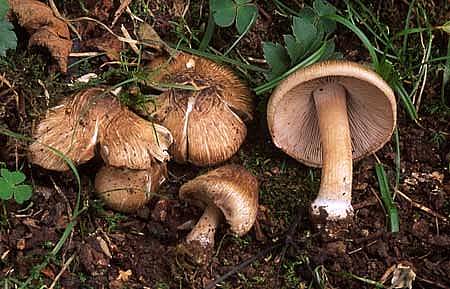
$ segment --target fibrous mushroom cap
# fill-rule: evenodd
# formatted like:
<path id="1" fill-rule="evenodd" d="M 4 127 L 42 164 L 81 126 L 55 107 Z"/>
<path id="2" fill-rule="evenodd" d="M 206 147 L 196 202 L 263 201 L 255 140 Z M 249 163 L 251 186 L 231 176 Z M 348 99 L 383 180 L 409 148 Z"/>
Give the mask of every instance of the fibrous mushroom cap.
<path id="1" fill-rule="evenodd" d="M 151 168 L 156 161 L 164 162 L 170 159 L 168 149 L 172 143 L 173 139 L 171 134 L 168 129 L 160 125 L 145 120 L 122 106 L 119 113 L 105 121 L 100 136 L 100 153 L 105 162 L 109 165 L 117 167 L 124 167 L 132 169 L 146 169 Z"/>
<path id="2" fill-rule="evenodd" d="M 284 80 L 274 91 L 269 101 L 267 111 L 268 125 L 275 145 L 297 160 L 311 166 L 322 166 L 322 151 L 318 123 L 318 119 L 312 94 L 320 85 L 332 82 L 338 83 L 345 88 L 347 97 L 347 107 L 353 153 L 353 159 L 358 160 L 379 149 L 389 140 L 396 123 L 396 103 L 394 93 L 387 83 L 377 74 L 364 66 L 353 62 L 337 60 L 318 63 L 297 71 Z"/>
<path id="3" fill-rule="evenodd" d="M 101 88 L 90 88 L 74 94 L 71 98 L 66 99 L 59 105 L 49 110 L 44 118 L 38 125 L 32 136 L 37 140 L 29 146 L 29 157 L 31 162 L 51 170 L 64 171 L 69 169 L 64 159 L 52 150 L 57 150 L 76 164 L 81 164 L 89 160 L 94 156 L 96 143 L 100 143 L 101 155 L 108 165 L 119 167 L 125 167 L 133 169 L 149 169 L 157 161 L 163 162 L 169 160 L 168 148 L 173 140 L 169 130 L 164 127 L 145 120 L 119 104 L 117 100 L 109 95 Z"/>
<path id="4" fill-rule="evenodd" d="M 161 60 L 156 60 L 152 67 L 159 73 L 153 80 L 169 85 L 174 84 L 180 84 L 189 85 L 197 89 L 191 90 L 180 88 L 171 88 L 159 96 L 153 116 L 157 121 L 168 128 L 174 136 L 174 144 L 171 149 L 176 161 L 181 162 L 189 162 L 201 166 L 211 165 L 225 161 L 233 155 L 239 148 L 246 136 L 246 127 L 244 121 L 252 118 L 252 98 L 249 90 L 230 69 L 206 59 L 186 54 L 178 54 L 169 63 L 161 64 Z"/>
<path id="5" fill-rule="evenodd" d="M 117 168 L 109 166 L 105 166 L 100 169 L 96 175 L 95 180 L 95 187 L 97 195 L 103 200 L 108 207 L 117 211 L 124 212 L 132 212 L 147 204 L 151 199 L 152 195 L 158 191 L 159 187 L 165 180 L 167 175 L 166 163 L 156 163 L 151 168 L 144 170 L 134 170 L 123 168 Z"/>
<path id="6" fill-rule="evenodd" d="M 202 202 L 205 206 L 210 205 L 215 205 L 221 210 L 230 226 L 232 231 L 239 235 L 243 235 L 249 231 L 256 219 L 259 187 L 257 179 L 243 167 L 238 165 L 227 165 L 209 172 L 194 179 L 186 183 L 181 187 L 179 192 L 180 198 L 190 200 Z"/>
<path id="7" fill-rule="evenodd" d="M 103 107 L 114 108 L 119 109 L 120 104 L 111 98 L 104 98 L 100 97 L 104 90 L 100 88 L 91 88 L 76 93 L 73 97 L 66 99 L 59 105 L 51 109 L 49 109 L 45 117 L 37 126 L 33 134 L 36 141 L 29 146 L 29 158 L 31 162 L 50 170 L 64 171 L 70 169 L 65 161 L 58 155 L 47 148 L 50 147 L 59 151 L 76 164 L 81 164 L 89 160 L 94 156 L 95 146 L 97 144 L 101 127 L 107 112 Z"/>

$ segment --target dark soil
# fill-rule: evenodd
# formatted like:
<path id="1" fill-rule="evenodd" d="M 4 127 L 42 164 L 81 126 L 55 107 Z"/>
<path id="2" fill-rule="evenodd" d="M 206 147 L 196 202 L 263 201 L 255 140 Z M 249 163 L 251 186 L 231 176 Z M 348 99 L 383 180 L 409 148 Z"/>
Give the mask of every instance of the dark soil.
<path id="1" fill-rule="evenodd" d="M 320 170 L 308 168 L 285 155 L 272 144 L 267 128 L 264 109 L 268 95 L 258 100 L 259 113 L 249 126 L 249 134 L 239 153 L 228 162 L 242 164 L 258 177 L 261 187 L 257 225 L 243 238 L 234 237 L 224 225 L 217 231 L 215 251 L 208 265 L 198 266 L 176 245 L 182 243 L 189 230 L 189 222 L 195 222 L 202 212 L 177 198 L 178 187 L 206 170 L 187 165 L 169 164 L 170 178 L 150 203 L 135 214 L 123 215 L 104 208 L 94 194 L 93 177 L 100 164 L 98 159 L 79 167 L 81 178 L 81 207 L 85 209 L 59 252 L 54 256 L 49 255 L 70 223 L 78 195 L 77 183 L 72 174 L 48 172 L 26 162 L 26 142 L 0 135 L 0 160 L 10 168 L 21 166 L 34 188 L 33 198 L 22 207 L 11 201 L 3 203 L 0 221 L 0 285 L 31 279 L 26 288 L 39 288 L 45 284 L 49 286 L 57 278 L 57 288 L 203 288 L 230 271 L 236 272 L 220 283 L 222 288 L 306 288 L 310 285 L 314 288 L 374 288 L 372 281 L 382 282 L 388 288 L 393 275 L 382 276 L 397 264 L 409 266 L 417 275 L 412 288 L 450 288 L 450 223 L 443 218 L 450 219 L 450 173 L 449 114 L 431 109 L 439 99 L 439 78 L 429 81 L 420 111 L 420 126 L 409 120 L 400 106 L 398 126 L 401 156 L 399 191 L 411 198 L 414 203 L 397 194 L 395 199 L 400 219 L 400 233 L 389 233 L 389 222 L 381 202 L 378 184 L 374 168 L 376 161 L 372 156 L 354 164 L 353 197 L 352 202 L 355 209 L 354 224 L 342 239 L 325 241 L 312 227 L 308 218 L 308 206 L 315 196 L 320 182 Z M 45 100 L 42 89 L 32 77 L 36 72 L 23 72 L 28 66 L 44 72 L 46 63 L 42 59 L 22 50 L 12 57 L 17 65 L 0 69 L 16 84 L 21 99 L 1 98 L 0 125 L 29 136 L 35 120 L 45 108 L 55 103 L 55 99 Z M 274 13 L 272 1 L 261 1 L 262 14 L 255 26 L 236 48 L 245 56 L 262 59 L 261 41 L 279 41 L 283 33 L 289 32 L 290 21 Z M 150 4 L 156 31 L 165 39 L 177 39 L 170 24 L 180 0 Z M 367 57 L 357 37 L 343 30 L 337 40 L 339 49 L 348 59 L 364 61 Z M 378 1 L 380 9 L 388 7 L 382 15 L 384 22 L 401 29 L 407 5 L 402 1 Z M 387 172 L 392 188 L 395 183 L 395 144 L 391 141 L 377 153 Z M 46 85 L 51 95 L 58 99 L 69 93 L 63 83 L 76 76 L 70 74 Z M 233 29 L 220 29 L 213 39 L 214 48 L 226 47 L 234 40 Z M 98 8 L 96 16 L 107 22 L 110 17 L 99 12 L 114 13 L 114 1 L 101 1 L 107 8 L 97 5 L 95 1 L 84 2 Z M 191 9 L 186 18 L 192 29 L 205 22 L 198 19 L 199 1 L 191 1 Z M 437 25 L 445 15 L 442 4 L 426 1 Z M 80 15 L 76 1 L 68 1 L 63 10 L 67 14 Z M 429 209 L 431 214 L 413 205 L 418 204 Z M 254 76 L 252 83 L 262 81 L 261 76 Z M 285 1 L 294 7 L 299 1 Z M 20 58 L 30 59 L 31 63 L 21 62 Z M 81 75 L 84 70 L 70 72 Z M 320 284 L 317 275 L 326 283 Z M 250 258 L 250 264 L 242 264 Z M 202 16 L 205 21 L 206 10 Z"/>

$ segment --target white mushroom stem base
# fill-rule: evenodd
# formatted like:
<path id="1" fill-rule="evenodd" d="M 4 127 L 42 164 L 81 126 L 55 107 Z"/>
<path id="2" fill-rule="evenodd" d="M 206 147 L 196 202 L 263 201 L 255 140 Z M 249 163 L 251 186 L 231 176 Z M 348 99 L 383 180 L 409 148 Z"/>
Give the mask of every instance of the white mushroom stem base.
<path id="1" fill-rule="evenodd" d="M 322 174 L 320 188 L 318 195 L 311 206 L 311 212 L 312 220 L 318 225 L 336 221 L 344 221 L 353 215 L 353 209 L 351 205 L 352 165 L 352 149 L 346 103 L 346 91 L 342 86 L 336 83 L 327 83 L 317 88 L 313 93 L 313 96 L 318 116 L 322 149 Z"/>
<path id="2" fill-rule="evenodd" d="M 186 238 L 186 242 L 189 243 L 197 242 L 197 244 L 204 248 L 214 248 L 214 240 L 216 229 L 222 217 L 222 213 L 217 207 L 213 205 L 208 205 L 203 214 L 195 226 Z"/>

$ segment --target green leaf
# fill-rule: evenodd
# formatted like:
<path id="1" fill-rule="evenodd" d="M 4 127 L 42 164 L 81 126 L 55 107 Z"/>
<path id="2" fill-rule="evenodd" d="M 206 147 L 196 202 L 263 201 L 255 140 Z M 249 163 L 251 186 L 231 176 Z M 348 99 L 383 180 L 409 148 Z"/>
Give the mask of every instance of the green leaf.
<path id="1" fill-rule="evenodd" d="M 312 23 L 314 23 L 315 22 L 317 17 L 318 17 L 317 13 L 311 7 L 307 6 L 298 12 L 297 18 L 298 17 L 304 19 L 309 22 Z"/>
<path id="2" fill-rule="evenodd" d="M 238 6 L 247 4 L 251 2 L 251 0 L 235 0 L 235 1 Z"/>
<path id="3" fill-rule="evenodd" d="M 293 34 L 298 42 L 305 48 L 305 50 L 309 49 L 313 43 L 316 38 L 317 30 L 315 26 L 311 20 L 306 18 L 297 17 L 293 17 Z"/>
<path id="4" fill-rule="evenodd" d="M 8 200 L 11 199 L 12 195 L 13 195 L 11 186 L 4 178 L 0 178 L 0 199 L 4 200 Z"/>
<path id="5" fill-rule="evenodd" d="M 7 180 L 10 184 L 15 185 L 22 183 L 26 178 L 24 174 L 20 171 L 12 171 L 14 172 L 9 172 L 9 177 L 8 175 Z"/>
<path id="6" fill-rule="evenodd" d="M 333 5 L 328 2 L 324 0 L 315 0 L 313 4 L 313 8 L 315 9 L 319 16 L 334 14 L 335 14 L 337 10 Z"/>
<path id="7" fill-rule="evenodd" d="M 263 42 L 263 48 L 264 56 L 267 62 L 271 66 L 271 70 L 266 76 L 269 80 L 278 76 L 284 73 L 288 69 L 290 61 L 289 56 L 284 48 L 281 44 L 277 43 L 267 42 Z"/>
<path id="8" fill-rule="evenodd" d="M 19 185 L 14 188 L 14 197 L 17 203 L 20 204 L 30 199 L 32 194 L 32 187 L 29 185 Z"/>
<path id="9" fill-rule="evenodd" d="M 5 17 L 9 9 L 9 4 L 7 0 L 0 0 L 0 20 L 4 20 Z"/>
<path id="10" fill-rule="evenodd" d="M 236 8 L 235 3 L 231 0 L 210 0 L 210 5 L 215 23 L 219 26 L 223 27 L 227 27 L 233 24 L 234 21 L 236 16 Z"/>
<path id="11" fill-rule="evenodd" d="M 13 28 L 14 28 L 12 24 L 5 20 L 0 20 L 0 56 L 5 56 L 6 54 L 6 50 L 11 49 L 15 49 L 17 44 L 17 38 L 15 32 L 14 34 Z"/>
<path id="12" fill-rule="evenodd" d="M 252 4 L 248 5 L 241 6 L 237 8 L 236 23 L 236 28 L 239 34 L 243 34 L 247 29 L 247 27 L 253 25 L 256 19 L 256 14 L 257 16 L 258 11 L 256 6 Z"/>
<path id="13" fill-rule="evenodd" d="M 445 22 L 442 26 L 438 27 L 445 32 L 449 34 L 450 34 L 450 21 Z"/>
<path id="14" fill-rule="evenodd" d="M 303 46 L 299 43 L 296 40 L 294 36 L 290 35 L 285 35 L 283 36 L 287 52 L 288 53 L 291 60 L 291 64 L 293 64 L 297 63 L 297 60 L 301 58 L 305 52 Z"/>

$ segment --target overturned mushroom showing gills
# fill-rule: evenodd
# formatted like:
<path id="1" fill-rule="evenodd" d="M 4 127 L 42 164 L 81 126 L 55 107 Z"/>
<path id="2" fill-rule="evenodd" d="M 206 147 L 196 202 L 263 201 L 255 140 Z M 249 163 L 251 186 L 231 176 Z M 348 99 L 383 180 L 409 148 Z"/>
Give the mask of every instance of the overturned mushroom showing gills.
<path id="1" fill-rule="evenodd" d="M 166 163 L 159 163 L 146 170 L 135 170 L 124 168 L 117 168 L 109 166 L 102 167 L 96 175 L 95 182 L 95 187 L 97 194 L 104 202 L 108 207 L 114 210 L 127 213 L 135 211 L 148 203 L 151 199 L 153 194 L 157 192 L 160 186 L 165 180 L 167 176 Z"/>
<path id="2" fill-rule="evenodd" d="M 322 167 L 322 179 L 318 196 L 311 205 L 311 218 L 320 227 L 324 227 L 325 231 L 332 235 L 342 225 L 348 225 L 353 213 L 351 202 L 352 172 L 352 159 L 358 160 L 380 149 L 390 138 L 396 124 L 396 103 L 394 93 L 386 82 L 373 71 L 359 64 L 347 61 L 327 61 L 312 65 L 293 74 L 283 81 L 276 89 L 269 100 L 267 112 L 268 125 L 275 145 L 297 160 L 309 166 Z"/>
<path id="3" fill-rule="evenodd" d="M 223 162 L 236 153 L 244 140 L 247 132 L 246 126 L 244 122 L 252 118 L 252 98 L 249 90 L 230 69 L 206 59 L 182 53 L 174 57 L 169 63 L 157 58 L 150 66 L 154 71 L 154 81 L 160 84 L 164 84 L 169 88 L 157 98 L 156 109 L 149 104 L 149 111 L 155 110 L 152 115 L 158 122 L 169 129 L 174 138 L 174 145 L 170 148 L 175 160 L 180 163 L 189 162 L 199 166 L 207 166 Z"/>
<path id="4" fill-rule="evenodd" d="M 251 228 L 256 220 L 259 186 L 256 178 L 242 166 L 236 165 L 227 165 L 209 172 L 194 179 L 188 182 L 181 187 L 179 193 L 181 199 L 191 200 L 193 203 L 206 207 L 203 214 L 194 228 L 188 235 L 186 240 L 188 244 L 192 244 L 197 247 L 203 252 L 213 248 L 215 231 L 223 215 L 224 216 L 233 232 L 240 236 L 246 234 Z"/>
<path id="5" fill-rule="evenodd" d="M 31 162 L 51 170 L 64 171 L 69 169 L 64 159 L 57 154 L 55 150 L 63 154 L 76 165 L 81 164 L 89 160 L 94 156 L 96 143 L 100 144 L 101 154 L 107 165 L 137 169 L 148 169 L 158 162 L 163 162 L 169 160 L 168 148 L 172 142 L 172 136 L 166 128 L 143 119 L 123 106 L 111 95 L 101 88 L 90 88 L 77 93 L 57 106 L 49 110 L 44 118 L 38 125 L 33 134 L 36 141 L 29 146 L 29 158 Z"/>

